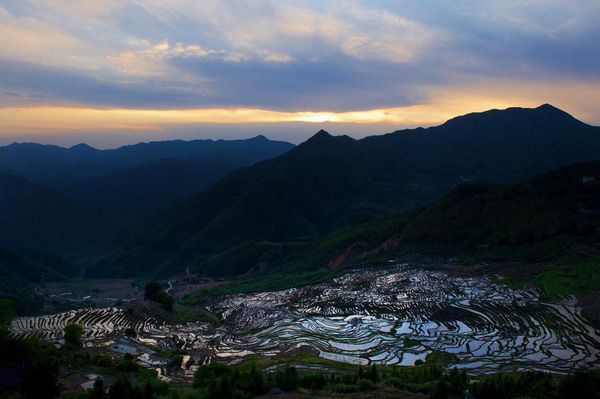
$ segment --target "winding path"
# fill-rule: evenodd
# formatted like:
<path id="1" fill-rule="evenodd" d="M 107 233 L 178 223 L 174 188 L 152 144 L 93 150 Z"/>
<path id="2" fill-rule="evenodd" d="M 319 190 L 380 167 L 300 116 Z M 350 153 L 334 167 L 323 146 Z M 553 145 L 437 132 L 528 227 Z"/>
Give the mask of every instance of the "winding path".
<path id="1" fill-rule="evenodd" d="M 171 280 L 169 281 L 168 282 L 169 288 L 165 291 L 168 295 L 169 293 L 173 287 L 173 286 L 172 282 L 176 280 Z"/>

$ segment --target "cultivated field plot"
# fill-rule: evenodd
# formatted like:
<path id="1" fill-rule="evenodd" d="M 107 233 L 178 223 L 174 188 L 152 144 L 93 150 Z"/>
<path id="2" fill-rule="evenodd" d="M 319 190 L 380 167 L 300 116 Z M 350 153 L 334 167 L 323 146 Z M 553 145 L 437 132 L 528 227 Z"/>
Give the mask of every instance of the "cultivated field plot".
<path id="1" fill-rule="evenodd" d="M 66 302 L 93 302 L 96 307 L 103 307 L 112 306 L 117 303 L 122 302 L 128 302 L 136 298 L 140 298 L 141 294 L 131 279 L 82 279 L 80 280 L 70 280 L 67 282 L 46 282 L 42 288 L 38 288 L 38 292 L 44 295 L 49 299 L 59 300 Z"/>
<path id="2" fill-rule="evenodd" d="M 412 365 L 434 351 L 445 351 L 452 367 L 482 373 L 504 370 L 538 369 L 560 373 L 578 368 L 596 366 L 600 355 L 600 332 L 594 330 L 581 315 L 574 297 L 563 297 L 553 303 L 540 301 L 540 292 L 536 289 L 512 290 L 483 277 L 471 278 L 450 277 L 445 273 L 401 265 L 383 269 L 356 270 L 331 282 L 275 292 L 230 295 L 221 299 L 211 306 L 210 310 L 222 316 L 223 321 L 217 329 L 201 322 L 182 325 L 167 325 L 148 319 L 134 319 L 116 308 L 78 311 L 50 316 L 16 319 L 12 330 L 19 335 L 38 333 L 48 340 L 60 340 L 62 327 L 68 322 L 80 323 L 89 331 L 86 336 L 91 345 L 114 339 L 129 326 L 145 332 L 138 340 L 160 346 L 167 346 L 176 342 L 191 355 L 197 364 L 215 360 L 236 362 L 249 355 L 274 356 L 302 346 L 316 347 L 322 358 L 356 364 Z"/>

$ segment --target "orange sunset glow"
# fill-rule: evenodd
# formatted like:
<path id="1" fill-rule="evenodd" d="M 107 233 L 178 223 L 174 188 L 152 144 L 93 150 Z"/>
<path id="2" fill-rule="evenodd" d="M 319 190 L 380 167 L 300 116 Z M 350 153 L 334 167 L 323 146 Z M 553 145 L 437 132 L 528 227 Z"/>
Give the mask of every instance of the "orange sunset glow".
<path id="1" fill-rule="evenodd" d="M 495 5 L 473 4 L 470 10 L 439 4 L 445 18 L 426 17 L 428 9 L 414 5 L 373 7 L 363 2 L 328 2 L 318 5 L 307 2 L 279 2 L 271 4 L 271 14 L 263 14 L 256 8 L 211 1 L 203 6 L 183 0 L 168 6 L 154 0 L 135 5 L 147 21 L 132 24 L 120 11 L 129 6 L 128 2 L 54 2 L 42 5 L 19 2 L 0 5 L 0 51 L 0 143 L 40 138 L 50 143 L 55 136 L 65 143 L 101 139 L 103 132 L 119 131 L 120 142 L 134 141 L 148 133 L 154 138 L 177 138 L 176 126 L 197 127 L 198 139 L 212 134 L 201 126 L 219 124 L 231 135 L 245 137 L 245 127 L 253 124 L 282 125 L 277 138 L 299 143 L 311 135 L 318 124 L 341 125 L 338 132 L 360 137 L 407 127 L 436 125 L 459 114 L 513 106 L 534 106 L 551 102 L 589 123 L 600 124 L 598 64 L 594 52 L 591 16 L 598 7 L 588 3 L 586 11 L 559 3 L 533 7 L 513 1 Z M 296 123 L 296 131 L 285 135 L 283 126 Z M 553 18 L 539 19 L 536 13 L 542 10 Z M 553 49 L 543 54 L 536 50 L 539 46 Z M 186 9 L 185 23 L 181 21 L 180 9 Z M 346 124 L 358 124 L 349 130 Z"/>

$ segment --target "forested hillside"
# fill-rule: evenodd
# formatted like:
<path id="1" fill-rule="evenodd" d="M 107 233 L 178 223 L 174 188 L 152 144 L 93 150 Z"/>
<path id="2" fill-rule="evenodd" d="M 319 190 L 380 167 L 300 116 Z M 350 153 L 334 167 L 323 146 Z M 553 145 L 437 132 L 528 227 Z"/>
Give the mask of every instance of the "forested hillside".
<path id="1" fill-rule="evenodd" d="M 242 244 L 246 248 L 254 241 L 281 242 L 319 238 L 347 225 L 369 220 L 429 204 L 462 183 L 523 181 L 538 173 L 567 163 L 597 159 L 600 149 L 600 129 L 585 124 L 548 104 L 534 109 L 511 108 L 461 116 L 437 127 L 399 131 L 387 135 L 355 140 L 346 136 L 334 137 L 323 131 L 282 156 L 239 170 L 220 180 L 194 199 L 171 210 L 120 237 L 107 247 L 109 254 L 93 270 L 110 275 L 133 275 L 148 271 L 149 264 L 155 274 L 172 273 L 191 265 L 202 270 L 208 275 L 225 273 L 223 268 L 210 266 L 212 257 L 220 259 Z M 438 234 L 433 231 L 421 234 L 415 227 L 414 238 Z M 493 238 L 501 242 L 524 238 L 503 236 Z M 440 221 L 438 229 L 449 229 L 453 223 Z M 474 238 L 462 234 L 460 226 L 456 226 L 462 241 Z M 252 266 L 234 268 L 236 272 L 243 272 Z M 496 195 L 493 188 L 486 188 L 490 195 Z M 469 199 L 478 194 L 465 194 Z"/>

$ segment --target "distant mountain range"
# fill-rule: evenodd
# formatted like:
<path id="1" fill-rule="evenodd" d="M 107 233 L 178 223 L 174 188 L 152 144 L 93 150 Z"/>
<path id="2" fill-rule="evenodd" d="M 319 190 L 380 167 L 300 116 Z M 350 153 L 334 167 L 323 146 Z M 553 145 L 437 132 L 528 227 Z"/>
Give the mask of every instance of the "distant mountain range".
<path id="1" fill-rule="evenodd" d="M 334 137 L 322 130 L 306 142 L 278 157 L 237 170 L 217 182 L 194 198 L 116 238 L 108 246 L 109 254 L 92 268 L 97 274 L 140 275 L 149 273 L 168 274 L 191 265 L 206 275 L 241 274 L 261 264 L 260 252 L 251 260 L 240 249 L 259 241 L 276 247 L 282 242 L 320 237 L 349 224 L 365 221 L 431 203 L 461 183 L 486 182 L 511 182 L 524 180 L 540 172 L 573 162 L 599 159 L 600 150 L 600 128 L 591 126 L 550 105 L 544 105 L 534 109 L 512 108 L 465 115 L 451 120 L 437 127 L 403 130 L 381 136 L 371 136 L 358 141 L 346 136 Z M 216 260 L 226 260 L 230 266 L 226 271 Z"/>
<path id="2" fill-rule="evenodd" d="M 143 143 L 121 147 L 113 150 L 98 150 L 82 143 L 70 148 L 30 143 L 16 143 L 0 148 L 0 167 L 5 173 L 21 176 L 44 187 L 61 193 L 79 202 L 94 206 L 105 213 L 104 217 L 114 225 L 127 225 L 137 222 L 187 196 L 199 192 L 221 177 L 241 167 L 282 154 L 295 146 L 289 143 L 269 140 L 263 136 L 245 140 L 220 140 L 168 141 Z M 39 196 L 40 203 L 44 203 L 44 196 Z"/>

